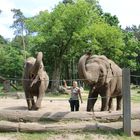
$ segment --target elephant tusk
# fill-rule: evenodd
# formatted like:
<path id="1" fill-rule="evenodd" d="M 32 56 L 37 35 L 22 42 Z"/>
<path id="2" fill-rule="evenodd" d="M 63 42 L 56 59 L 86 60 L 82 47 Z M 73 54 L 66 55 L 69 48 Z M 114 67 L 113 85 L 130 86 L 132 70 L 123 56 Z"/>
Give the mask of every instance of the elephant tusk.
<path id="1" fill-rule="evenodd" d="M 39 81 L 39 77 L 38 74 L 32 82 L 30 86 L 31 88 L 36 82 L 37 84 L 38 79 Z"/>

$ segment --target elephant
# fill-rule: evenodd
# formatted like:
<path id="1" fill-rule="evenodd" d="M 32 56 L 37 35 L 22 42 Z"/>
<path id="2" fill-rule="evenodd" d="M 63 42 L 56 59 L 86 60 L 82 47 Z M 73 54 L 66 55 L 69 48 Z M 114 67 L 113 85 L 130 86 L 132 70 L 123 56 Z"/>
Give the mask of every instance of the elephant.
<path id="1" fill-rule="evenodd" d="M 84 83 L 86 83 L 88 84 L 90 88 L 88 97 L 87 106 L 87 111 L 94 111 L 94 106 L 99 94 L 101 97 L 101 111 L 109 111 L 113 110 L 113 106 L 112 101 L 114 96 L 116 98 L 117 102 L 116 110 L 120 110 L 121 109 L 122 91 L 121 93 L 122 87 L 122 69 L 114 62 L 103 55 L 93 55 L 90 53 L 86 53 L 79 59 L 78 68 L 78 72 L 80 79 L 83 79 Z"/>
<path id="2" fill-rule="evenodd" d="M 45 91 L 47 90 L 49 82 L 49 77 L 47 73 L 44 69 L 44 66 L 42 61 L 43 57 L 43 53 L 42 52 L 38 52 L 36 58 L 32 57 L 27 58 L 25 62 L 23 74 L 23 88 L 25 93 L 25 97 L 27 102 L 28 110 L 37 110 L 41 107 L 41 103 L 44 95 L 45 95 Z M 36 103 L 34 97 L 34 96 L 36 96 Z"/>

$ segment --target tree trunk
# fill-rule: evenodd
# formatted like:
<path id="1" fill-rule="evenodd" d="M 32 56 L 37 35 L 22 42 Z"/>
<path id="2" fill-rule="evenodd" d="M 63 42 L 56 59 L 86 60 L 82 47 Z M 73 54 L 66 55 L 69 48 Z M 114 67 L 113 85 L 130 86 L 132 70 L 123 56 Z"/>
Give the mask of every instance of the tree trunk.
<path id="1" fill-rule="evenodd" d="M 62 61 L 60 58 L 59 61 L 55 61 L 55 64 L 52 76 L 51 87 L 51 92 L 55 92 L 53 93 L 58 92 L 59 87 L 60 83 L 61 69 Z"/>

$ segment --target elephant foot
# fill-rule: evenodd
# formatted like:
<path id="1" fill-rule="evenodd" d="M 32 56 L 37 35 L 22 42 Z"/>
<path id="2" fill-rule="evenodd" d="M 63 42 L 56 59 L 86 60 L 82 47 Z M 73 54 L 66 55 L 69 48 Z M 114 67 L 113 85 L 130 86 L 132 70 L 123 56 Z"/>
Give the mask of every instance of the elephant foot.
<path id="1" fill-rule="evenodd" d="M 110 108 L 108 110 L 110 114 L 114 109 L 115 108 Z"/>
<path id="2" fill-rule="evenodd" d="M 107 111 L 107 108 L 101 108 L 101 111 Z"/>
<path id="3" fill-rule="evenodd" d="M 28 107 L 28 110 L 32 110 L 32 107 Z"/>
<path id="4" fill-rule="evenodd" d="M 87 110 L 87 112 L 93 112 L 91 110 Z"/>
<path id="5" fill-rule="evenodd" d="M 93 112 L 95 111 L 91 108 L 87 108 L 87 110 L 85 111 L 89 112 Z"/>
<path id="6" fill-rule="evenodd" d="M 109 113 L 110 113 L 115 109 L 112 107 L 108 109 Z"/>
<path id="7" fill-rule="evenodd" d="M 116 111 L 117 109 L 117 111 L 121 110 L 121 107 L 117 107 Z"/>
<path id="8" fill-rule="evenodd" d="M 33 105 L 31 110 L 39 110 L 40 107 L 38 107 L 35 105 Z"/>
<path id="9" fill-rule="evenodd" d="M 121 110 L 121 105 L 119 103 L 116 108 L 116 110 Z"/>

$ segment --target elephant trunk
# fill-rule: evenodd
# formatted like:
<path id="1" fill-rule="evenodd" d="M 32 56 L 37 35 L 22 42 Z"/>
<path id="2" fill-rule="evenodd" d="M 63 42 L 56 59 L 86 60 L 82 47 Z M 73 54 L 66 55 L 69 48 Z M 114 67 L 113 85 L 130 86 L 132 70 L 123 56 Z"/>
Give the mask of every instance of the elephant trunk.
<path id="1" fill-rule="evenodd" d="M 38 52 L 35 62 L 32 68 L 30 73 L 30 77 L 32 80 L 31 84 L 30 85 L 31 88 L 36 82 L 37 84 L 37 80 L 38 82 L 40 78 L 39 76 L 39 72 L 43 64 L 42 62 L 43 54 L 42 52 Z"/>
<path id="2" fill-rule="evenodd" d="M 37 75 L 39 70 L 41 67 L 42 62 L 43 54 L 42 52 L 38 52 L 35 63 L 32 69 L 32 74 L 36 76 Z"/>
<path id="3" fill-rule="evenodd" d="M 79 77 L 85 81 L 87 83 L 91 84 L 92 81 L 90 73 L 89 74 L 86 70 L 86 63 L 87 59 L 91 56 L 88 54 L 86 54 L 82 56 L 79 61 L 78 65 L 78 69 Z"/>

